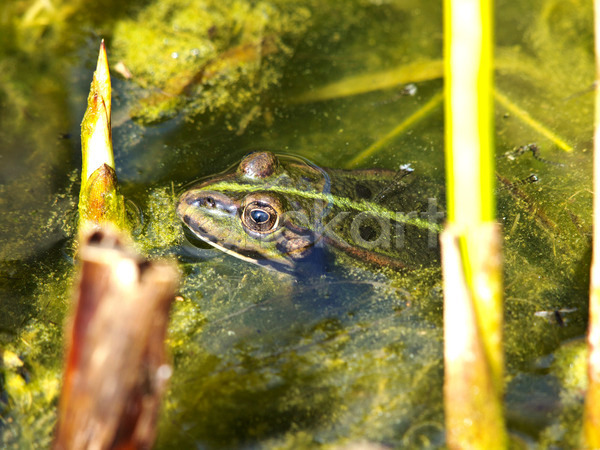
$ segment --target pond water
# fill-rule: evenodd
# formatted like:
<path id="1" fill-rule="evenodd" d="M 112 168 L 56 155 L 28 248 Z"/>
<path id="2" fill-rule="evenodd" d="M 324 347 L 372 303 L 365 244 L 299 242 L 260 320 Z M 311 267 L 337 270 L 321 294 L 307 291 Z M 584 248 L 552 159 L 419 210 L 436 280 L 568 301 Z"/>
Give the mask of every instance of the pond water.
<path id="1" fill-rule="evenodd" d="M 330 273 L 307 280 L 261 268 L 207 247 L 192 247 L 175 215 L 176 198 L 188 182 L 226 170 L 252 150 L 263 149 L 302 156 L 320 167 L 397 169 L 409 163 L 417 176 L 443 192 L 442 27 L 441 1 L 264 2 L 232 1 L 141 1 L 123 5 L 108 0 L 92 11 L 74 1 L 49 10 L 40 2 L 9 2 L 0 7 L 0 348 L 4 356 L 0 371 L 0 435 L 3 447 L 49 446 L 61 380 L 63 322 L 67 316 L 74 273 L 73 258 L 80 157 L 79 129 L 101 36 L 106 39 L 113 80 L 113 134 L 117 175 L 134 217 L 136 246 L 148 256 L 176 259 L 181 271 L 180 300 L 173 305 L 168 344 L 175 369 L 161 415 L 157 448 L 300 448 L 366 442 L 404 448 L 438 448 L 444 446 L 441 273 L 436 266 L 401 275 L 339 259 Z M 505 280 L 506 415 L 511 436 L 522 445 L 573 448 L 578 438 L 583 396 L 581 339 L 586 330 L 591 231 L 592 93 L 594 66 L 591 2 L 530 1 L 496 3 L 496 125 L 498 218 L 504 230 Z"/>

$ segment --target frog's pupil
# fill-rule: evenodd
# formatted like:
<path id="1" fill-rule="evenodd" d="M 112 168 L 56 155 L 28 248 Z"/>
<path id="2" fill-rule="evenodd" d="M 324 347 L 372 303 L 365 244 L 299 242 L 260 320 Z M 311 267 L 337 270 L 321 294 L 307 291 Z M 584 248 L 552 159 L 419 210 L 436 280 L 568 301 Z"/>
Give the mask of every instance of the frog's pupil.
<path id="1" fill-rule="evenodd" d="M 251 217 L 255 223 L 260 224 L 267 222 L 269 219 L 269 214 L 266 212 L 262 210 L 258 209 L 254 209 L 250 214 Z"/>

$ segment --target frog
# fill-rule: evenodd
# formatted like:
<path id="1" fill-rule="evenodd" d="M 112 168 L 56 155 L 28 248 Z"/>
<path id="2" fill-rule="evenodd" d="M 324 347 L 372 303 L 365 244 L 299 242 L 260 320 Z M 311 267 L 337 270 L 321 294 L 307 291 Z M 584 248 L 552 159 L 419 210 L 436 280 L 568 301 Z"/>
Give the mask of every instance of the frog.
<path id="1" fill-rule="evenodd" d="M 439 220 L 444 216 L 435 203 L 443 196 L 421 183 L 408 164 L 396 169 L 361 169 L 353 170 L 322 168 L 299 156 L 277 153 L 267 150 L 259 150 L 246 155 L 239 164 L 217 175 L 200 180 L 187 188 L 179 197 L 175 211 L 189 235 L 239 259 L 283 272 L 297 273 L 305 267 L 326 271 L 344 257 L 371 267 L 383 267 L 393 271 L 402 272 L 439 263 L 437 234 L 440 230 Z"/>

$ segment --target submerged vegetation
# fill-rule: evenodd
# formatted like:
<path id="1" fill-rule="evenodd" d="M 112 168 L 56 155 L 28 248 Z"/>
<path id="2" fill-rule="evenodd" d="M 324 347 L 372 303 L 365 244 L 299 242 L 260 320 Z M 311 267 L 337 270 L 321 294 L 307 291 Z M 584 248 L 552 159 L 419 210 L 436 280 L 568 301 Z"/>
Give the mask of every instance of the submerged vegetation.
<path id="1" fill-rule="evenodd" d="M 409 448 L 441 447 L 445 444 L 442 393 L 442 300 L 439 268 L 427 268 L 407 276 L 393 276 L 340 261 L 340 270 L 307 283 L 235 260 L 214 250 L 189 246 L 175 217 L 174 201 L 185 183 L 226 169 L 256 147 L 301 155 L 321 166 L 340 168 L 394 168 L 410 163 L 416 175 L 443 186 L 442 19 L 440 2 L 355 0 L 347 2 L 280 1 L 250 2 L 176 1 L 100 2 L 92 6 L 76 1 L 48 2 L 11 0 L 0 7 L 0 158 L 0 352 L 0 442 L 8 448 L 50 443 L 60 382 L 63 325 L 72 283 L 80 143 L 78 137 L 99 37 L 105 36 L 113 75 L 113 135 L 116 169 L 138 249 L 149 255 L 177 257 L 184 280 L 172 313 L 168 342 L 175 370 L 159 424 L 158 448 L 240 446 L 291 448 L 368 441 Z M 591 153 L 594 65 L 591 5 L 585 1 L 533 0 L 496 3 L 495 138 L 498 221 L 503 225 L 506 371 L 505 413 L 509 434 L 532 445 L 574 447 L 578 444 L 582 412 L 580 347 L 570 341 L 585 335 L 591 230 Z"/>
<path id="2" fill-rule="evenodd" d="M 288 60 L 299 39 L 305 34 L 311 18 L 310 9 L 298 2 L 281 1 L 252 3 L 244 1 L 205 1 L 200 5 L 189 1 L 152 2 L 131 19 L 119 22 L 114 31 L 114 53 L 123 65 L 132 81 L 144 89 L 138 105 L 133 107 L 131 114 L 135 120 L 150 123 L 174 117 L 182 110 L 188 117 L 203 114 L 203 120 L 213 121 L 225 117 L 234 131 L 242 132 L 251 120 L 263 116 L 262 105 L 257 99 L 279 83 L 283 66 Z"/>

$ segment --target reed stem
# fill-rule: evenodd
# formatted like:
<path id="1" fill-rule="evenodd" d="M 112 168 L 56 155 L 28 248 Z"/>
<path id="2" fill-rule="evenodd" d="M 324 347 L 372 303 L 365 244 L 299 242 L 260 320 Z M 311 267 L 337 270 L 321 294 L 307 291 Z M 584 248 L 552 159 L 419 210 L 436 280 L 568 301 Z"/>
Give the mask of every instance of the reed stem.
<path id="1" fill-rule="evenodd" d="M 90 89 L 87 108 L 81 126 L 82 154 L 82 177 L 79 201 L 79 232 L 81 237 L 89 228 L 97 228 L 104 224 L 110 224 L 119 229 L 125 229 L 125 216 L 123 199 L 118 190 L 112 144 L 111 121 L 111 83 L 105 47 L 102 40 L 96 69 Z"/>
<path id="2" fill-rule="evenodd" d="M 590 282 L 589 317 L 588 334 L 587 338 L 588 344 L 588 389 L 585 400 L 583 426 L 583 443 L 585 448 L 600 448 L 600 194 L 600 89 L 598 83 L 600 79 L 600 0 L 594 0 L 594 7 L 596 69 L 595 112 L 594 121 L 594 142 L 593 187 L 594 195 L 593 206 L 594 214 L 593 237 L 593 252 Z"/>
<path id="3" fill-rule="evenodd" d="M 495 221 L 495 202 L 493 98 L 493 49 L 492 2 L 485 0 L 444 0 L 445 128 L 448 213 L 449 223 L 441 238 L 444 281 L 445 408 L 446 414 L 447 444 L 451 448 L 506 449 L 508 440 L 504 424 L 502 401 L 504 360 L 502 346 L 502 291 L 500 231 Z"/>

